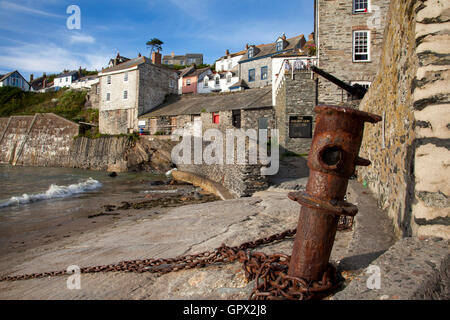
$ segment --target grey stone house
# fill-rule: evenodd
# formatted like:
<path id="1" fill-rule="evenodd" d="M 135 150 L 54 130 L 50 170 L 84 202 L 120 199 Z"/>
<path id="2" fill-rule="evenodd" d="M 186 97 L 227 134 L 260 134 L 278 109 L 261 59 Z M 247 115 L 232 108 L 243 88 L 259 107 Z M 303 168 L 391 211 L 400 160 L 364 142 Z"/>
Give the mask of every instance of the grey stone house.
<path id="1" fill-rule="evenodd" d="M 259 45 L 246 45 L 246 51 L 244 55 L 238 63 L 239 65 L 239 78 L 245 81 L 250 88 L 264 87 L 272 84 L 272 62 L 271 57 L 274 55 L 286 52 L 290 52 L 297 51 L 303 48 L 306 41 L 303 34 L 292 38 L 287 39 L 285 35 L 278 38 L 274 43 Z"/>
<path id="2" fill-rule="evenodd" d="M 176 71 L 164 66 L 155 64 L 145 57 L 142 56 L 103 70 L 99 74 L 100 101 L 99 102 L 99 129 L 101 134 L 118 134 L 134 132 L 138 131 L 138 117 L 163 103 L 168 95 L 177 93 L 177 85 L 178 75 Z"/>
<path id="3" fill-rule="evenodd" d="M 316 42 L 318 50 L 318 67 L 350 85 L 359 84 L 368 88 L 373 80 L 378 70 L 383 41 L 386 17 L 389 6 L 391 0 L 343 0 L 337 1 L 315 0 L 315 26 Z M 323 78 L 319 78 L 319 104 L 329 103 L 334 104 L 347 101 L 347 93 L 336 85 Z"/>
<path id="4" fill-rule="evenodd" d="M 203 64 L 203 54 L 192 54 L 188 53 L 184 55 L 175 55 L 172 51 L 171 55 L 167 55 L 163 56 L 162 63 L 166 65 L 182 65 L 189 66 L 194 64 L 199 65 Z"/>

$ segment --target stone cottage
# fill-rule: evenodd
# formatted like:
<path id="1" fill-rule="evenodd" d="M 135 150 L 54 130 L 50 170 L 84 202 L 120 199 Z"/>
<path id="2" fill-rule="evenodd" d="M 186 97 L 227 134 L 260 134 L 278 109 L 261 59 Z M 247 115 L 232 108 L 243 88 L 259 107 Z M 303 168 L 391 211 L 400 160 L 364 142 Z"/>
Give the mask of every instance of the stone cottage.
<path id="1" fill-rule="evenodd" d="M 337 1 L 321 0 L 315 0 L 315 26 L 316 42 L 318 50 L 318 67 L 326 72 L 351 85 L 358 84 L 368 88 L 374 79 L 378 69 L 383 41 L 386 17 L 390 0 L 341 0 Z M 347 100 L 347 94 L 343 89 L 323 78 L 319 78 L 319 104 L 336 104 Z"/>
<path id="2" fill-rule="evenodd" d="M 245 53 L 238 63 L 239 65 L 239 78 L 245 81 L 250 88 L 253 88 L 267 86 L 272 84 L 272 62 L 271 57 L 274 55 L 286 52 L 290 52 L 298 50 L 302 48 L 306 42 L 304 35 L 299 35 L 295 37 L 287 39 L 285 34 L 277 39 L 274 43 L 259 45 L 246 45 Z"/>
<path id="3" fill-rule="evenodd" d="M 138 57 L 103 70 L 99 74 L 100 92 L 99 115 L 99 129 L 101 134 L 118 134 L 134 132 L 138 130 L 138 117 L 148 112 L 163 103 L 168 95 L 177 93 L 177 86 L 178 76 L 177 72 L 164 66 L 155 64 L 145 57 Z"/>

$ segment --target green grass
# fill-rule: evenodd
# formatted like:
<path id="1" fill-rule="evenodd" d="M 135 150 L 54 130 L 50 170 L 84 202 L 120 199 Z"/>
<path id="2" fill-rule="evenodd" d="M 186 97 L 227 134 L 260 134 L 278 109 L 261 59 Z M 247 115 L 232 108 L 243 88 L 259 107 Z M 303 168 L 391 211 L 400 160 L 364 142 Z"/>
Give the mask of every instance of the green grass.
<path id="1" fill-rule="evenodd" d="M 85 108 L 86 97 L 87 91 L 64 89 L 57 92 L 40 93 L 34 92 L 26 92 L 14 87 L 0 87 L 0 117 L 8 117 L 14 115 L 33 115 L 36 113 L 54 113 L 74 122 L 82 121 L 92 123 L 98 123 L 98 110 Z"/>

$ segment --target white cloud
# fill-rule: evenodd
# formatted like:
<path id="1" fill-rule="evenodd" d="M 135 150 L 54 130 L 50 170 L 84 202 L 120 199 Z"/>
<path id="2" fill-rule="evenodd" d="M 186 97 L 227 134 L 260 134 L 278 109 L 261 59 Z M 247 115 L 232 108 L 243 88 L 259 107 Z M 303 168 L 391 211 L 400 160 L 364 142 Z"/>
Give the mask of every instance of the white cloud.
<path id="1" fill-rule="evenodd" d="M 66 18 L 66 16 L 60 15 L 45 11 L 18 4 L 6 1 L 0 1 L 0 8 L 3 10 L 15 11 L 21 13 L 43 16 L 52 17 L 62 18 Z"/>
<path id="2" fill-rule="evenodd" d="M 8 70 L 18 70 L 26 72 L 41 72 L 56 73 L 66 69 L 76 70 L 81 66 L 91 70 L 95 69 L 99 70 L 106 65 L 111 55 L 110 53 L 98 52 L 98 51 L 78 53 L 50 43 L 51 44 L 30 44 L 12 47 L 2 47 L 2 54 L 0 54 L 0 68 Z"/>
<path id="3" fill-rule="evenodd" d="M 80 43 L 92 44 L 96 42 L 96 39 L 93 37 L 89 35 L 86 35 L 78 33 L 77 34 L 71 35 L 70 38 L 70 42 L 71 44 Z"/>

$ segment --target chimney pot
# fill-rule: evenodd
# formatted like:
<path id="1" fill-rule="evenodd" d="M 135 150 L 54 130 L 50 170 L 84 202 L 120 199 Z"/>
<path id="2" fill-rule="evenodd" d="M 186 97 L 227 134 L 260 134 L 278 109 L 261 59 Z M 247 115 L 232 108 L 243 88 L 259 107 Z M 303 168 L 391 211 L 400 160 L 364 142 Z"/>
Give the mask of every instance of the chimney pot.
<path id="1" fill-rule="evenodd" d="M 158 52 L 153 52 L 152 55 L 152 63 L 156 65 L 161 65 L 162 55 L 159 53 L 159 49 Z"/>

